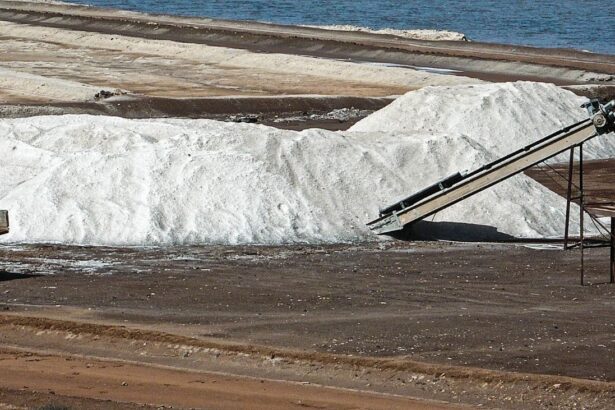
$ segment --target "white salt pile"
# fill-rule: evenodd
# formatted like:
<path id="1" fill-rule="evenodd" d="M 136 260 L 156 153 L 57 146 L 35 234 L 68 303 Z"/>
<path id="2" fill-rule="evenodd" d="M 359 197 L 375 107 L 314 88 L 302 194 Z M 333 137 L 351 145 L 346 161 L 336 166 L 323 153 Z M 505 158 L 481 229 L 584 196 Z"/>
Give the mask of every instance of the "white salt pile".
<path id="1" fill-rule="evenodd" d="M 418 164 L 413 174 L 418 180 L 433 181 L 461 170 L 472 170 L 535 141 L 540 138 L 587 117 L 587 111 L 580 106 L 587 100 L 551 84 L 524 82 L 475 85 L 451 87 L 428 87 L 409 93 L 351 127 L 349 131 L 359 133 L 387 132 L 403 135 L 429 135 L 432 139 L 449 138 L 455 140 L 442 155 L 449 158 L 440 161 L 432 152 L 436 146 L 422 158 L 412 158 Z M 518 237 L 550 237 L 563 235 L 565 201 L 537 182 L 521 174 L 499 184 L 437 214 L 433 221 L 453 221 L 498 227 L 499 231 Z M 615 140 L 610 135 L 596 138 L 584 145 L 584 159 L 609 158 L 615 156 Z M 570 154 L 566 153 L 546 161 L 550 163 L 567 161 Z M 578 209 L 573 209 L 573 230 L 577 231 Z M 409 192 L 416 191 L 427 184 L 415 182 Z M 462 139 L 471 147 L 468 151 L 456 145 Z M 430 165 L 432 157 L 438 163 Z M 397 198 L 405 196 L 400 193 Z"/>
<path id="2" fill-rule="evenodd" d="M 586 99 L 551 84 L 524 82 L 476 85 L 448 87 L 426 87 L 402 96 L 388 106 L 355 124 L 349 131 L 369 132 L 380 131 L 385 132 L 422 133 L 426 134 L 439 133 L 466 135 L 484 146 L 495 155 L 503 155 L 532 142 L 541 137 L 587 117 L 587 111 L 580 107 Z"/>
<path id="3" fill-rule="evenodd" d="M 114 118 L 83 116 L 62 116 L 4 121 L 0 123 L 0 133 L 5 136 L 0 142 L 3 165 L 1 169 L 0 207 L 11 211 L 12 232 L 1 239 L 5 241 L 53 241 L 86 244 L 257 243 L 350 241 L 369 237 L 364 224 L 384 199 L 394 193 L 379 189 L 379 183 L 393 170 L 372 158 L 375 144 L 371 137 L 348 138 L 337 133 L 314 130 L 300 133 L 259 126 L 200 120 L 159 120 L 137 121 Z M 397 144 L 394 138 L 384 137 L 383 143 Z M 394 184 L 399 192 L 404 187 Z"/>
<path id="4" fill-rule="evenodd" d="M 363 32 L 376 34 L 391 35 L 404 38 L 420 40 L 439 41 L 468 41 L 467 37 L 463 33 L 445 30 L 421 29 L 394 29 L 390 28 L 376 29 L 365 27 L 350 25 L 322 25 L 320 26 L 305 26 L 310 27 L 331 30 L 342 31 Z"/>
<path id="5" fill-rule="evenodd" d="M 258 125 L 226 123 L 206 120 L 128 120 L 108 117 L 76 116 L 42 117 L 0 121 L 0 155 L 4 161 L 0 171 L 0 208 L 11 212 L 12 233 L 0 238 L 5 242 L 50 242 L 131 245 L 207 243 L 223 244 L 357 241 L 375 239 L 364 224 L 376 216 L 379 207 L 407 195 L 440 178 L 457 171 L 476 167 L 583 116 L 577 96 L 553 86 L 528 83 L 437 88 L 413 92 L 356 125 L 351 132 L 337 133 L 320 130 L 285 131 Z M 525 176 L 518 176 L 438 214 L 435 220 L 470 223 L 496 227 L 501 232 L 516 236 L 547 236 L 561 234 L 565 201 Z M 588 148 L 595 155 L 613 155 L 615 146 L 608 138 L 601 137 L 604 142 Z"/>

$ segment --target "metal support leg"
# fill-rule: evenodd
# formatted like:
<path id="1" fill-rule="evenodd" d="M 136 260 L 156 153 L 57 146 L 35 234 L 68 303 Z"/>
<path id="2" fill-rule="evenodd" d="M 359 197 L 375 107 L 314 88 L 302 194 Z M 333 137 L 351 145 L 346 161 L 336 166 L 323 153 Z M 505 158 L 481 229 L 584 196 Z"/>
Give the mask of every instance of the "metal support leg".
<path id="1" fill-rule="evenodd" d="M 583 180 L 583 144 L 580 144 L 579 147 L 579 191 L 580 215 L 580 240 L 581 262 L 581 285 L 584 285 L 584 203 Z"/>
<path id="2" fill-rule="evenodd" d="M 611 217 L 610 238 L 610 282 L 611 284 L 615 283 L 615 226 L 615 217 Z"/>
<path id="3" fill-rule="evenodd" d="M 570 155 L 568 171 L 568 177 L 567 197 L 566 211 L 565 222 L 564 245 L 564 250 L 568 250 L 569 236 L 570 214 L 572 191 L 573 179 L 574 157 L 574 147 L 570 149 Z"/>

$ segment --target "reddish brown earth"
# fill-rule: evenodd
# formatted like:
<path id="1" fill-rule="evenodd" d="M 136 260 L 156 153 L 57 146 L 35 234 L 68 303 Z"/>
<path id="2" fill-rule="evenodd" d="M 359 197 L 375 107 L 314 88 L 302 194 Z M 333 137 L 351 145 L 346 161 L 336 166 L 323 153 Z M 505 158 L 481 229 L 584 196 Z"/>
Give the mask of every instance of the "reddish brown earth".
<path id="1" fill-rule="evenodd" d="M 35 402 L 66 406 L 72 408 L 104 409 L 159 408 L 204 408 L 227 409 L 248 408 L 256 410 L 315 409 L 369 409 L 382 408 L 391 409 L 442 410 L 456 408 L 444 404 L 414 400 L 408 398 L 329 388 L 307 384 L 283 382 L 202 372 L 193 372 L 121 362 L 104 361 L 87 358 L 17 352 L 9 350 L 0 350 L 0 377 L 4 388 L 0 392 L 0 403 L 8 401 L 19 403 L 19 393 L 26 391 L 38 391 L 34 402 L 29 399 L 22 404 L 30 408 Z"/>

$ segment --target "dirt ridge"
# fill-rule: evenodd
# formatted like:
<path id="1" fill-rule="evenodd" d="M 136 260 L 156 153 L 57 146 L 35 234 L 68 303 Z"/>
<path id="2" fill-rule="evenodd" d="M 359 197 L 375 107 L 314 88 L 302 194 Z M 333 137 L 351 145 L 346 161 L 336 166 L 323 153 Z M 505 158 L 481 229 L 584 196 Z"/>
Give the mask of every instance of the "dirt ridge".
<path id="1" fill-rule="evenodd" d="M 326 364 L 342 364 L 360 368 L 371 368 L 381 370 L 408 371 L 424 374 L 441 375 L 455 379 L 468 379 L 478 382 L 529 383 L 538 388 L 548 388 L 554 385 L 559 385 L 558 389 L 597 393 L 615 393 L 615 382 L 595 381 L 563 376 L 510 372 L 477 368 L 425 363 L 412 360 L 396 358 L 354 357 L 343 355 L 303 351 L 247 344 L 240 344 L 199 339 L 162 332 L 138 329 L 120 326 L 78 322 L 19 315 L 4 314 L 0 316 L 0 326 L 11 326 L 32 328 L 41 331 L 55 331 L 151 342 L 160 342 L 220 351 L 226 354 L 243 354 L 267 358 L 277 358 L 282 360 Z"/>

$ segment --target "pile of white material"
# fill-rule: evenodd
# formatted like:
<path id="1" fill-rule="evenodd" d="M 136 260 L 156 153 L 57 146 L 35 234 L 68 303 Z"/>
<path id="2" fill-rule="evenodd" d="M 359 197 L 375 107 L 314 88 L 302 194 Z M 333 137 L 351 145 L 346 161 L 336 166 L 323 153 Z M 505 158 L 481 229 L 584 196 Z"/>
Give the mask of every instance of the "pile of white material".
<path id="1" fill-rule="evenodd" d="M 419 153 L 413 153 L 409 161 L 415 161 L 417 166 L 412 175 L 420 182 L 412 184 L 414 188 L 462 170 L 472 170 L 535 141 L 540 138 L 587 117 L 587 111 L 580 106 L 587 100 L 551 84 L 524 82 L 515 83 L 474 85 L 451 87 L 427 87 L 401 97 L 384 109 L 371 115 L 350 128 L 351 132 L 372 134 L 376 132 L 397 133 L 401 135 L 429 135 L 431 141 L 446 138 L 455 140 L 444 153 L 435 145 L 421 158 Z M 563 226 L 565 203 L 563 199 L 530 178 L 520 174 L 437 214 L 434 221 L 453 221 L 494 226 L 501 232 L 520 237 L 546 237 L 563 235 Z M 615 141 L 611 135 L 593 139 L 584 145 L 584 157 L 588 159 L 609 158 L 615 156 Z M 569 154 L 563 153 L 547 162 L 567 162 Z M 578 209 L 573 209 L 573 220 L 578 219 Z M 448 158 L 438 160 L 438 154 Z M 464 149 L 462 142 L 471 148 Z"/>
<path id="2" fill-rule="evenodd" d="M 369 236 L 364 224 L 386 195 L 391 196 L 394 192 L 379 189 L 379 184 L 392 170 L 373 157 L 375 143 L 371 137 L 348 138 L 337 133 L 314 130 L 300 133 L 261 126 L 201 120 L 151 120 L 139 121 L 105 117 L 81 116 L 64 116 L 0 121 L 0 156 L 4 159 L 0 171 L 0 207 L 11 211 L 11 234 L 2 237 L 2 241 L 63 242 L 86 244 L 144 244 L 330 242 L 365 239 Z M 397 144 L 394 138 L 384 138 L 388 143 Z M 394 184 L 398 192 L 404 187 Z"/>
<path id="3" fill-rule="evenodd" d="M 354 241 L 374 239 L 364 223 L 377 216 L 378 208 L 419 189 L 433 181 L 457 171 L 478 166 L 583 116 L 579 98 L 554 86 L 526 83 L 431 89 L 411 93 L 353 127 L 353 132 L 339 133 L 320 130 L 286 131 L 257 125 L 226 123 L 207 120 L 130 120 L 108 117 L 78 116 L 42 117 L 0 121 L 0 156 L 3 162 L 0 172 L 0 208 L 11 211 L 12 232 L 0 239 L 5 242 L 50 242 L 137 245 L 202 243 L 269 243 Z M 561 234 L 564 200 L 523 175 L 516 177 L 436 215 L 439 220 L 495 226 L 503 233 L 519 236 L 547 236 Z M 588 151 L 595 155 L 613 155 L 615 147 L 606 137 L 601 144 L 590 144 Z"/>
<path id="4" fill-rule="evenodd" d="M 445 30 L 421 29 L 405 29 L 407 30 L 387 28 L 379 29 L 350 25 L 324 25 L 322 26 L 305 26 L 310 27 L 331 30 L 342 31 L 363 32 L 376 34 L 391 35 L 404 38 L 421 40 L 440 41 L 469 41 L 464 33 Z"/>
<path id="5" fill-rule="evenodd" d="M 489 84 L 447 87 L 426 87 L 402 96 L 388 106 L 364 119 L 353 126 L 350 131 L 367 132 L 440 133 L 467 135 L 496 155 L 505 154 L 530 143 L 556 130 L 587 117 L 587 111 L 580 106 L 587 100 L 552 84 L 525 82 Z"/>

